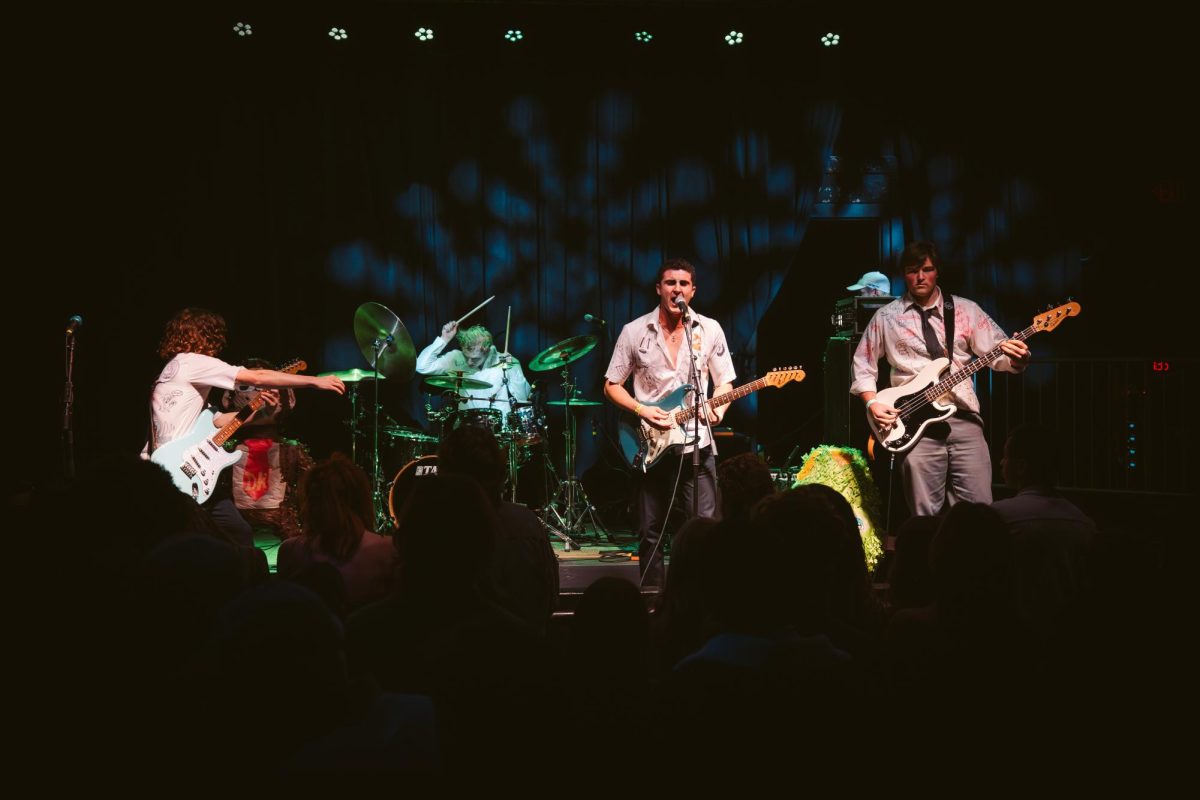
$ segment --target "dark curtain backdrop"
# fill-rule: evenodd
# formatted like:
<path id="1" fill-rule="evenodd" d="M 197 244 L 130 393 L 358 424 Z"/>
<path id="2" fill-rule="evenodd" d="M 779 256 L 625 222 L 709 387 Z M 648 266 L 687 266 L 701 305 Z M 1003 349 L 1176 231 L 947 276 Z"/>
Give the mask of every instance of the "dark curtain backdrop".
<path id="1" fill-rule="evenodd" d="M 821 358 L 833 303 L 863 271 L 883 267 L 913 238 L 935 238 L 946 256 L 943 285 L 980 302 L 1008 329 L 1022 328 L 1039 309 L 1072 295 L 1083 302 L 1086 315 L 1034 344 L 1038 354 L 1183 356 L 1179 318 L 1168 313 L 1130 329 L 1126 304 L 1181 279 L 1194 207 L 1179 98 L 1183 53 L 1162 42 L 1152 61 L 1113 63 L 1116 23 L 1088 18 L 1031 33 L 1017 21 L 846 19 L 839 50 L 818 47 L 825 20 L 776 4 L 649 4 L 632 23 L 631 5 L 393 4 L 362 5 L 349 12 L 250 11 L 234 6 L 179 15 L 119 13 L 76 19 L 43 49 L 30 50 L 21 101 L 34 125 L 17 169 L 29 182 L 28 232 L 10 315 L 12 353 L 39 388 L 18 432 L 32 474 L 56 465 L 61 383 L 60 325 L 71 313 L 85 316 L 76 357 L 77 437 L 80 456 L 141 447 L 147 386 L 161 366 L 153 352 L 164 320 L 185 304 L 217 308 L 232 324 L 228 358 L 304 356 L 315 371 L 367 366 L 353 337 L 353 312 L 367 300 L 391 307 L 421 349 L 451 320 L 494 293 L 497 299 L 471 320 L 488 325 L 501 345 L 511 306 L 511 351 L 523 361 L 568 336 L 598 334 L 601 344 L 571 368 L 585 395 L 598 399 L 611 345 L 622 324 L 652 308 L 655 271 L 666 257 L 686 256 L 699 266 L 697 308 L 725 325 L 741 381 L 783 364 L 803 364 L 808 381 L 741 401 L 728 419 L 773 455 L 820 443 Z M 307 394 L 295 424 L 319 454 L 347 446 L 344 400 Z M 420 384 L 392 382 L 383 391 L 384 411 L 400 425 L 425 424 Z M 588 412 L 580 466 L 600 461 L 611 412 Z M 546 400 L 562 397 L 557 372 L 535 376 Z M 725 46 L 722 33 L 739 26 L 748 34 L 742 47 Z M 411 35 L 417 25 L 432 25 L 437 38 L 424 46 Z M 648 47 L 633 43 L 631 32 L 644 26 L 657 36 Z M 527 38 L 512 46 L 499 33 L 516 25 Z M 231 35 L 239 19 L 253 23 L 251 38 Z M 336 43 L 324 33 L 335 24 L 351 37 Z M 603 329 L 582 320 L 586 312 L 609 321 Z"/>

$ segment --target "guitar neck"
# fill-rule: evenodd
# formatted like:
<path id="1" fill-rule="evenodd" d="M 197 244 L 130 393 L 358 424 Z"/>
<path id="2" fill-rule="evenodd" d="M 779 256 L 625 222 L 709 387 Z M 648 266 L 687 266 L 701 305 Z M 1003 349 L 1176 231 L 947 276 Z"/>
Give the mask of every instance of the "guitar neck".
<path id="1" fill-rule="evenodd" d="M 760 378 L 754 381 L 747 383 L 721 395 L 715 396 L 701 403 L 701 407 L 713 408 L 725 405 L 750 394 L 766 386 L 767 382 L 765 378 Z M 677 424 L 682 424 L 695 417 L 696 408 L 692 406 L 676 412 L 675 417 Z"/>
<path id="2" fill-rule="evenodd" d="M 265 401 L 259 391 L 250 402 L 237 412 L 233 419 L 212 436 L 212 441 L 219 446 L 223 445 L 250 417 L 254 413 L 264 405 Z"/>
<path id="3" fill-rule="evenodd" d="M 932 401 L 942 396 L 959 384 L 990 365 L 1004 354 L 1001 348 L 998 344 L 995 348 L 970 363 L 957 372 L 953 372 L 941 381 L 929 387 L 922 393 L 927 401 Z M 1038 331 L 1033 325 L 1013 335 L 1012 339 L 1024 341 Z"/>

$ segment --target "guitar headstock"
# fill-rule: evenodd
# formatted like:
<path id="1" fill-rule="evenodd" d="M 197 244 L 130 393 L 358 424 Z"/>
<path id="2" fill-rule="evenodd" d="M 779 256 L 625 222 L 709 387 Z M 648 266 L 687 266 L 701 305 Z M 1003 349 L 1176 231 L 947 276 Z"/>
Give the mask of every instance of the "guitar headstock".
<path id="1" fill-rule="evenodd" d="M 1081 307 L 1079 303 L 1072 301 L 1047 311 L 1034 317 L 1032 328 L 1036 331 L 1049 331 L 1055 328 L 1068 317 L 1075 316 L 1080 313 Z"/>
<path id="2" fill-rule="evenodd" d="M 305 361 L 301 359 L 293 359 L 280 367 L 277 371 L 291 374 L 295 374 L 303 371 L 308 368 Z"/>
<path id="3" fill-rule="evenodd" d="M 801 382 L 806 376 L 805 370 L 798 366 L 788 366 L 788 367 L 772 369 L 763 379 L 767 384 L 776 387 L 780 387 L 790 382 Z"/>

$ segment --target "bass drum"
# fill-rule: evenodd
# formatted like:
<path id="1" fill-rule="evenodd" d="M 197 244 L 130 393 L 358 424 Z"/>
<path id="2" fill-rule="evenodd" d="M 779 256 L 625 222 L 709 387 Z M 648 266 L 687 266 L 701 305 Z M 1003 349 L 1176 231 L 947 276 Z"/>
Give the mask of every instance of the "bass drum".
<path id="1" fill-rule="evenodd" d="M 436 477 L 437 473 L 437 455 L 424 455 L 408 463 L 401 468 L 391 483 L 388 494 L 388 510 L 393 526 L 398 527 L 397 516 L 419 484 L 421 478 Z"/>

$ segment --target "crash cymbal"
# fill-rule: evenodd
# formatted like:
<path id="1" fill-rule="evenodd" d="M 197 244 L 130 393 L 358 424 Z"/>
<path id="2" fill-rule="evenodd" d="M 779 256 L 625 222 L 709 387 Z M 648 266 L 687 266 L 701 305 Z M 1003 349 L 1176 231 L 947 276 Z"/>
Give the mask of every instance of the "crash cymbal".
<path id="1" fill-rule="evenodd" d="M 532 359 L 529 364 L 529 368 L 534 371 L 545 371 L 557 369 L 575 361 L 590 351 L 596 346 L 598 339 L 596 335 L 584 335 L 567 339 L 544 350 Z"/>
<path id="2" fill-rule="evenodd" d="M 375 353 L 379 343 L 386 342 L 378 358 L 378 371 L 382 376 L 403 381 L 410 379 L 415 372 L 415 349 L 409 333 L 396 315 L 383 305 L 371 301 L 360 306 L 355 312 L 354 323 L 355 338 L 368 364 L 375 366 Z"/>
<path id="3" fill-rule="evenodd" d="M 581 398 L 572 398 L 569 403 L 569 407 L 591 407 L 604 405 L 601 401 L 590 400 Z M 548 406 L 567 406 L 568 402 L 564 400 L 547 401 Z"/>
<path id="4" fill-rule="evenodd" d="M 347 370 L 318 373 L 318 377 L 332 376 L 340 379 L 345 383 L 354 383 L 365 380 L 370 380 L 375 377 L 374 372 L 370 370 L 364 370 L 357 368 Z M 385 375 L 381 374 L 377 377 L 381 379 L 386 379 Z"/>
<path id="5" fill-rule="evenodd" d="M 460 372 L 451 372 L 440 374 L 428 375 L 424 377 L 424 382 L 433 387 L 457 390 L 464 389 L 470 389 L 474 390 L 491 388 L 491 384 L 482 380 L 466 377 Z"/>

